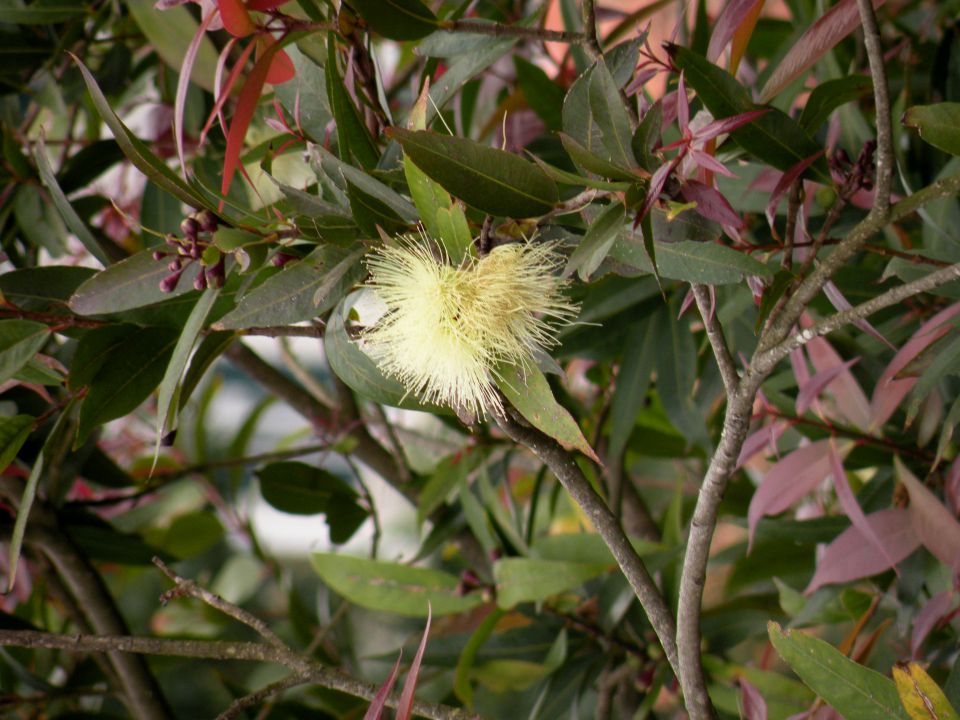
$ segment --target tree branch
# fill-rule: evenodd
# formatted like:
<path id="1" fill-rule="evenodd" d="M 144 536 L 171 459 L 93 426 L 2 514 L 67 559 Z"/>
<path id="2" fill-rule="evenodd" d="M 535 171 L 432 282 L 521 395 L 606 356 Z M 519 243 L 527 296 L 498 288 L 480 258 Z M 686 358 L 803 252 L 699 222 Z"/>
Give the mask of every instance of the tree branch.
<path id="1" fill-rule="evenodd" d="M 734 360 L 728 348 L 723 330 L 713 309 L 709 290 L 705 285 L 693 284 L 691 288 L 704 324 L 705 330 L 720 371 L 728 397 L 734 394 L 739 384 L 739 377 Z"/>
<path id="2" fill-rule="evenodd" d="M 610 550 L 625 576 L 630 583 L 662 645 L 668 661 L 675 672 L 679 666 L 675 638 L 676 628 L 673 615 L 639 555 L 633 547 L 616 517 L 584 476 L 571 455 L 554 440 L 537 429 L 523 425 L 510 417 L 508 413 L 490 409 L 498 424 L 511 439 L 527 447 L 547 465 L 573 499 L 584 511 Z"/>
<path id="3" fill-rule="evenodd" d="M 587 41 L 587 37 L 582 33 L 575 33 L 564 31 L 551 30 L 543 28 L 513 25 L 464 19 L 439 21 L 439 27 L 450 32 L 462 32 L 496 36 L 501 37 L 517 37 L 552 42 L 557 42 L 573 44 L 582 44 Z"/>
<path id="4" fill-rule="evenodd" d="M 298 685 L 304 684 L 307 679 L 299 675 L 292 675 L 267 685 L 259 690 L 234 700 L 229 707 L 217 716 L 216 720 L 231 720 L 239 715 L 242 711 L 255 705 L 266 699 Z"/>

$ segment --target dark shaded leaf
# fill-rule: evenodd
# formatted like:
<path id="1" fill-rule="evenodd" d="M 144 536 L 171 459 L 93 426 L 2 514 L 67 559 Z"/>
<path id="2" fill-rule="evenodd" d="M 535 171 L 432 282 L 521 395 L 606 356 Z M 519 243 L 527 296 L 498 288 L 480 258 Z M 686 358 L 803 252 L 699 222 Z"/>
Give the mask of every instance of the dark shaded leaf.
<path id="1" fill-rule="evenodd" d="M 387 38 L 395 40 L 416 40 L 424 37 L 438 28 L 437 18 L 430 9 L 418 0 L 350 0 L 350 3 L 373 31 Z"/>
<path id="2" fill-rule="evenodd" d="M 800 128 L 813 135 L 836 108 L 858 99 L 871 91 L 872 83 L 869 77 L 865 75 L 850 75 L 845 77 L 820 83 L 811 93 L 804 107 L 799 120 Z"/>
<path id="3" fill-rule="evenodd" d="M 960 155 L 960 103 L 950 102 L 944 102 L 932 105 L 913 106 L 904 113 L 902 121 L 905 126 L 916 129 L 920 137 L 928 143 L 952 155 Z"/>
<path id="4" fill-rule="evenodd" d="M 552 81 L 542 69 L 518 55 L 513 58 L 517 76 L 517 80 L 529 108 L 533 110 L 544 122 L 549 130 L 556 131 L 562 129 L 562 111 L 564 99 L 564 92 L 556 82 Z"/>
<path id="5" fill-rule="evenodd" d="M 32 321 L 15 319 L 0 321 L 0 382 L 4 382 L 10 379 L 24 367 L 45 344 L 50 336 L 50 332 L 46 325 Z"/>
<path id="6" fill-rule="evenodd" d="M 301 515 L 315 515 L 327 512 L 335 496 L 343 496 L 355 501 L 357 493 L 340 478 L 325 470 L 300 462 L 289 461 L 273 463 L 259 469 L 256 474 L 260 482 L 260 491 L 265 500 L 276 509 L 290 514 Z"/>
<path id="7" fill-rule="evenodd" d="M 427 131 L 414 132 L 399 128 L 391 128 L 387 133 L 402 145 L 405 152 L 419 168 L 453 195 L 471 206 L 490 214 L 519 218 L 534 217 L 549 212 L 560 199 L 554 182 L 536 165 L 515 155 L 498 149 L 482 146 L 468 139 L 445 136 Z"/>
<path id="8" fill-rule="evenodd" d="M 379 159 L 379 153 L 346 89 L 337 64 L 336 43 L 331 33 L 327 40 L 328 54 L 325 77 L 330 109 L 336 122 L 339 153 L 345 162 L 352 158 L 363 168 L 373 168 Z"/>

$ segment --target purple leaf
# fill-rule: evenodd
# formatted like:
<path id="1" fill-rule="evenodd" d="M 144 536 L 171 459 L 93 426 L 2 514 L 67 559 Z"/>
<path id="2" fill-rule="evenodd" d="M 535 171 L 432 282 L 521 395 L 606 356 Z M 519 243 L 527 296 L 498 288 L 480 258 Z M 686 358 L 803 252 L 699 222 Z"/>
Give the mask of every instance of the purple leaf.
<path id="1" fill-rule="evenodd" d="M 363 720 L 380 720 L 383 712 L 386 706 L 386 702 L 396 680 L 399 670 L 402 655 L 401 651 L 389 676 L 382 686 L 381 686 L 364 716 Z"/>
<path id="2" fill-rule="evenodd" d="M 787 53 L 768 80 L 761 92 L 760 103 L 767 103 L 794 80 L 803 74 L 841 40 L 860 25 L 860 17 L 855 0 L 841 0 L 813 23 L 809 28 Z M 885 0 L 873 0 L 874 9 L 884 4 Z"/>
<path id="3" fill-rule="evenodd" d="M 833 281 L 828 281 L 824 286 L 824 293 L 835 309 L 841 312 L 851 309 L 852 305 L 843 295 Z M 892 349 L 896 350 L 895 346 L 891 343 L 875 328 L 866 320 L 861 318 L 852 322 L 857 328 L 871 336 Z"/>
<path id="4" fill-rule="evenodd" d="M 861 358 L 857 357 L 827 370 L 818 373 L 800 386 L 796 402 L 796 413 L 801 416 L 808 410 L 812 402 L 816 400 L 819 396 L 838 376 L 846 371 Z"/>
<path id="5" fill-rule="evenodd" d="M 687 201 L 692 201 L 697 203 L 696 209 L 701 215 L 722 225 L 728 225 L 738 230 L 746 227 L 743 219 L 736 213 L 722 194 L 714 188 L 694 180 L 687 180 L 681 188 L 681 193 Z"/>
<path id="6" fill-rule="evenodd" d="M 895 570 L 895 562 L 888 552 L 884 543 L 867 521 L 865 516 L 853 493 L 844 470 L 840 454 L 836 448 L 835 440 L 830 438 L 830 458 L 835 490 L 842 509 L 853 525 L 876 549 Z"/>
<path id="7" fill-rule="evenodd" d="M 953 325 L 947 322 L 960 312 L 960 302 L 942 310 L 923 325 L 897 353 L 882 375 L 876 386 L 871 403 L 871 429 L 876 429 L 884 425 L 918 380 L 914 377 L 898 378 L 900 372 L 925 349 L 948 332 Z"/>
<path id="8" fill-rule="evenodd" d="M 400 699 L 396 709 L 395 720 L 411 720 L 413 713 L 414 696 L 421 666 L 422 659 L 424 654 L 428 639 L 432 616 L 432 609 L 428 602 L 428 615 L 422 638 L 415 657 L 405 680 Z"/>
<path id="9" fill-rule="evenodd" d="M 947 500 L 954 515 L 960 515 L 960 457 L 957 457 L 951 465 L 944 482 L 944 493 Z"/>
<path id="10" fill-rule="evenodd" d="M 944 617 L 952 613 L 956 593 L 951 589 L 947 589 L 936 594 L 925 604 L 914 620 L 911 635 L 911 653 L 914 659 L 920 659 L 919 651 L 923 642 L 929 634 Z"/>
<path id="11" fill-rule="evenodd" d="M 851 372 L 844 370 L 830 386 L 830 393 L 836 400 L 836 412 L 857 428 L 865 429 L 869 426 L 870 408 L 868 399 Z M 817 373 L 826 371 L 843 363 L 842 359 L 825 338 L 816 338 L 806 345 L 806 350 Z M 801 325 L 805 326 L 809 318 L 801 317 Z"/>
<path id="12" fill-rule="evenodd" d="M 820 440 L 795 450 L 778 461 L 764 478 L 752 498 L 748 510 L 748 525 L 749 537 L 748 552 L 752 544 L 757 524 L 762 517 L 782 512 L 816 488 L 831 472 L 828 440 Z"/>
<path id="13" fill-rule="evenodd" d="M 694 162 L 700 167 L 708 171 L 723 175 L 727 177 L 736 177 L 731 171 L 713 156 L 701 150 L 699 150 L 691 146 L 689 150 L 689 155 Z"/>
<path id="14" fill-rule="evenodd" d="M 684 79 L 684 74 L 682 70 L 679 79 L 677 94 L 677 106 L 678 124 L 682 134 L 686 136 L 689 134 L 689 106 Z"/>
<path id="15" fill-rule="evenodd" d="M 635 226 L 649 212 L 658 198 L 670 174 L 679 164 L 680 156 L 663 165 L 656 170 L 651 178 L 649 189 L 643 207 L 635 222 Z"/>
<path id="16" fill-rule="evenodd" d="M 900 461 L 899 457 L 894 457 L 895 476 L 907 488 L 910 498 L 909 513 L 916 533 L 922 543 L 936 558 L 956 572 L 960 571 L 960 523 L 939 499 Z"/>
<path id="17" fill-rule="evenodd" d="M 784 172 L 777 183 L 772 192 L 766 208 L 766 217 L 771 228 L 774 228 L 776 210 L 782 197 L 806 169 L 822 155 L 826 151 L 823 150 L 799 162 Z"/>
<path id="18" fill-rule="evenodd" d="M 174 113 L 174 136 L 178 158 L 184 178 L 189 180 L 187 167 L 185 162 L 183 122 L 187 92 L 194 65 L 201 43 L 210 24 L 217 15 L 217 11 L 210 11 L 203 19 L 190 42 L 184 56 L 183 63 L 179 71 L 179 77 L 175 96 Z"/>
<path id="19" fill-rule="evenodd" d="M 740 697 L 742 712 L 741 717 L 745 720 L 767 720 L 768 716 L 768 711 L 766 703 L 759 690 L 754 686 L 744 677 L 741 677 L 737 680 L 740 687 Z"/>
<path id="20" fill-rule="evenodd" d="M 897 508 L 891 508 L 867 515 L 866 519 L 876 535 L 884 538 L 887 555 L 880 554 L 874 544 L 865 538 L 858 528 L 851 526 L 830 543 L 819 560 L 815 574 L 805 591 L 807 595 L 828 584 L 842 583 L 860 579 L 880 573 L 890 568 L 890 559 L 898 563 L 907 557 L 920 546 L 920 540 L 915 533 L 909 511 Z"/>
<path id="21" fill-rule="evenodd" d="M 726 5 L 716 21 L 710 40 L 706 56 L 709 61 L 715 63 L 718 59 L 736 31 L 753 10 L 755 6 L 764 0 L 733 0 Z"/>
<path id="22" fill-rule="evenodd" d="M 778 452 L 776 445 L 777 439 L 790 425 L 786 422 L 776 421 L 771 424 L 761 428 L 750 435 L 743 443 L 737 463 L 736 469 L 740 468 L 754 456 L 768 447 L 772 455 Z"/>
<path id="23" fill-rule="evenodd" d="M 751 122 L 770 111 L 769 109 L 763 108 L 712 121 L 693 134 L 698 143 L 704 143 L 723 134 L 731 132 L 736 129 Z"/>

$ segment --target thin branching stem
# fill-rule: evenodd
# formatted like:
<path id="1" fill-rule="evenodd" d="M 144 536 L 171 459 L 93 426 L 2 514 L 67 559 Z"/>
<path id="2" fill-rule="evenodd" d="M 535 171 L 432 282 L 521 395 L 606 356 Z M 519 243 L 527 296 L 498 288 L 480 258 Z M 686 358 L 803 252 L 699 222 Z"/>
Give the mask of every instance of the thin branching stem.
<path id="1" fill-rule="evenodd" d="M 728 397 L 735 393 L 739 382 L 739 378 L 733 357 L 728 347 L 722 327 L 714 310 L 709 288 L 705 285 L 693 284 L 692 291 L 704 324 L 705 330 L 721 374 Z"/>

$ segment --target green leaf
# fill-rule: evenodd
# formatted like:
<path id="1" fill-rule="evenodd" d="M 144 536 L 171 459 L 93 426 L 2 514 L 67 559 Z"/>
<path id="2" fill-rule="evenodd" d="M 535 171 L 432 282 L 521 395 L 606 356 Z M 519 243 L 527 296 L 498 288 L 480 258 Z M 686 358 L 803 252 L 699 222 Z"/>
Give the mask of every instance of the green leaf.
<path id="1" fill-rule="evenodd" d="M 0 274 L 0 293 L 10 302 L 23 310 L 57 314 L 68 313 L 67 302 L 78 287 L 97 272 L 90 268 L 63 266 L 45 266 L 16 270 Z"/>
<path id="2" fill-rule="evenodd" d="M 542 560 L 561 561 L 580 564 L 604 565 L 611 568 L 615 562 L 610 550 L 601 536 L 595 533 L 574 533 L 570 532 L 544 536 L 538 539 L 531 548 L 531 557 Z M 666 548 L 662 544 L 634 538 L 630 542 L 639 555 L 646 557 L 664 552 Z"/>
<path id="3" fill-rule="evenodd" d="M 552 166 L 534 155 L 530 157 L 554 181 L 561 184 L 584 187 L 588 187 L 605 190 L 622 191 L 628 190 L 631 186 L 631 182 L 614 182 L 587 177 Z"/>
<path id="4" fill-rule="evenodd" d="M 697 347 L 687 321 L 678 319 L 676 304 L 671 304 L 667 310 L 660 310 L 661 320 L 655 324 L 661 335 L 655 341 L 658 347 L 656 362 L 657 376 L 657 391 L 670 422 L 689 443 L 694 442 L 705 447 L 709 446 L 709 438 L 702 414 L 694 404 L 693 396 L 697 375 Z"/>
<path id="5" fill-rule="evenodd" d="M 153 557 L 159 557 L 169 562 L 176 559 L 143 540 L 139 535 L 121 532 L 108 523 L 92 516 L 85 514 L 79 517 L 69 515 L 62 527 L 69 538 L 90 558 L 102 562 L 124 565 L 151 565 Z"/>
<path id="6" fill-rule="evenodd" d="M 636 422 L 637 414 L 644 405 L 659 348 L 657 340 L 660 332 L 657 326 L 658 313 L 646 318 L 631 329 L 627 336 L 624 344 L 623 359 L 618 373 L 611 406 L 611 427 L 608 453 L 611 458 L 620 458 L 625 449 Z"/>
<path id="7" fill-rule="evenodd" d="M 483 621 L 470 637 L 459 656 L 457 660 L 454 683 L 454 692 L 467 708 L 473 709 L 473 688 L 470 680 L 472 671 L 478 651 L 491 635 L 496 625 L 503 616 L 503 611 L 495 608 Z"/>
<path id="8" fill-rule="evenodd" d="M 566 152 L 578 167 L 585 171 L 597 174 L 603 177 L 635 182 L 639 179 L 636 175 L 589 150 L 572 137 L 562 132 L 557 133 Z"/>
<path id="9" fill-rule="evenodd" d="M 213 325 L 216 330 L 239 329 L 262 326 L 280 326 L 308 320 L 326 312 L 355 284 L 361 280 L 365 272 L 361 260 L 365 250 L 362 246 L 349 253 L 336 247 L 318 247 L 304 258 L 287 266 L 242 297 L 236 307 Z"/>
<path id="10" fill-rule="evenodd" d="M 677 243 L 667 243 L 655 241 L 657 268 L 662 277 L 712 285 L 740 283 L 746 276 L 772 277 L 773 273 L 768 267 L 746 254 L 725 246 L 714 243 L 685 240 Z M 622 234 L 610 251 L 610 257 L 647 272 L 652 272 L 652 267 L 640 240 L 632 234 Z"/>
<path id="11" fill-rule="evenodd" d="M 872 82 L 869 76 L 856 74 L 820 83 L 811 93 L 804 107 L 799 120 L 800 127 L 808 133 L 815 134 L 834 110 L 840 106 L 858 99 L 869 93 L 872 89 Z"/>
<path id="12" fill-rule="evenodd" d="M 536 165 L 520 157 L 501 150 L 480 145 L 468 139 L 441 135 L 427 131 L 412 132 L 401 128 L 390 128 L 387 133 L 402 145 L 405 152 L 419 168 L 453 195 L 469 205 L 489 214 L 520 218 L 539 216 L 549 212 L 559 200 L 558 190 L 554 182 Z"/>
<path id="13" fill-rule="evenodd" d="M 87 8 L 80 4 L 56 3 L 40 0 L 24 7 L 13 6 L 9 3 L 5 3 L 0 13 L 2 17 L 2 22 L 17 25 L 44 25 L 61 23 L 88 12 Z"/>
<path id="14" fill-rule="evenodd" d="M 333 117 L 328 98 L 326 87 L 326 73 L 324 65 L 304 53 L 295 45 L 291 44 L 283 48 L 295 66 L 296 76 L 291 81 L 274 86 L 274 92 L 289 115 L 297 119 L 299 128 L 311 140 L 316 143 L 324 143 L 327 127 Z"/>
<path id="15" fill-rule="evenodd" d="M 655 149 L 659 146 L 662 131 L 663 113 L 662 103 L 658 100 L 644 116 L 632 138 L 631 144 L 634 155 L 641 167 L 653 172 L 658 164 L 653 154 Z"/>
<path id="16" fill-rule="evenodd" d="M 80 60 L 74 56 L 74 60 L 80 71 L 95 106 L 98 112 L 111 131 L 127 158 L 155 184 L 189 205 L 196 207 L 204 207 L 213 211 L 217 209 L 185 182 L 163 161 L 151 152 L 147 145 L 137 138 L 113 111 L 109 102 L 104 96 L 92 74 Z"/>
<path id="17" fill-rule="evenodd" d="M 480 594 L 458 595 L 459 581 L 455 576 L 436 570 L 331 553 L 315 553 L 311 556 L 314 569 L 326 584 L 349 601 L 369 609 L 412 617 L 427 617 L 429 603 L 434 616 L 465 612 L 481 604 L 483 600 Z"/>
<path id="18" fill-rule="evenodd" d="M 576 271 L 582 280 L 589 281 L 591 275 L 603 261 L 623 227 L 625 213 L 624 206 L 615 201 L 602 210 L 596 218 L 592 220 L 584 236 L 569 258 L 563 275 L 569 275 Z"/>
<path id="19" fill-rule="evenodd" d="M 0 417 L 0 472 L 4 471 L 14 459 L 33 429 L 34 417 L 27 415 L 17 415 L 13 416 Z"/>
<path id="20" fill-rule="evenodd" d="M 595 69 L 595 65 L 585 72 L 572 84 L 565 97 L 562 112 L 562 125 L 564 133 L 572 139 L 583 148 L 586 154 L 599 156 L 603 160 L 611 161 L 610 156 L 603 143 L 602 133 L 596 123 L 590 101 L 590 89 L 591 79 Z"/>
<path id="21" fill-rule="evenodd" d="M 179 411 L 181 411 L 206 372 L 220 356 L 236 339 L 236 334 L 228 332 L 209 332 L 200 342 L 190 360 L 190 364 L 183 378 L 179 395 Z"/>
<path id="22" fill-rule="evenodd" d="M 418 497 L 417 512 L 417 523 L 421 524 L 439 507 L 444 503 L 447 499 L 486 458 L 487 453 L 476 448 L 468 446 L 441 461 L 434 470 L 423 487 Z"/>
<path id="23" fill-rule="evenodd" d="M 502 558 L 494 563 L 493 571 L 496 584 L 498 606 L 502 609 L 509 609 L 522 602 L 537 602 L 580 586 L 585 582 L 611 569 L 611 564 L 582 563 L 524 558 Z"/>
<path id="24" fill-rule="evenodd" d="M 388 208 L 405 223 L 413 224 L 417 222 L 419 218 L 415 207 L 398 193 L 372 176 L 345 163 L 321 147 L 316 145 L 313 150 L 323 172 L 329 176 L 341 180 L 345 186 L 349 183 Z"/>
<path id="25" fill-rule="evenodd" d="M 943 102 L 938 104 L 914 106 L 908 109 L 903 115 L 902 122 L 905 126 L 916 129 L 921 138 L 930 144 L 952 155 L 960 155 L 960 103 L 950 102 Z"/>
<path id="26" fill-rule="evenodd" d="M 344 322 L 345 315 L 349 313 L 356 296 L 350 296 L 343 301 L 331 312 L 324 337 L 324 349 L 332 371 L 349 387 L 365 398 L 377 403 L 410 409 L 449 413 L 448 409 L 423 405 L 396 380 L 385 376 L 376 363 L 357 346 L 356 342 L 349 337 Z"/>
<path id="27" fill-rule="evenodd" d="M 191 558 L 207 551 L 219 543 L 225 534 L 225 530 L 215 514 L 203 509 L 178 515 L 158 539 L 153 540 L 164 550 L 174 556 L 181 559 Z"/>
<path id="28" fill-rule="evenodd" d="M 565 448 L 578 450 L 599 464 L 599 459 L 583 435 L 577 422 L 566 409 L 557 402 L 543 373 L 535 366 L 524 368 L 501 362 L 494 374 L 499 388 L 514 407 L 535 427 L 556 440 Z"/>
<path id="29" fill-rule="evenodd" d="M 362 190 L 348 180 L 346 186 L 353 218 L 364 234 L 368 237 L 377 237 L 379 228 L 388 235 L 395 235 L 406 229 L 407 225 L 400 217 L 383 202 Z"/>
<path id="30" fill-rule="evenodd" d="M 461 54 L 452 61 L 444 74 L 434 82 L 430 92 L 431 102 L 426 111 L 426 122 L 428 126 L 438 110 L 443 108 L 447 102 L 457 94 L 466 82 L 504 56 L 518 41 L 518 37 L 499 38 L 491 37 L 484 39 L 483 43 L 469 51 Z"/>
<path id="31" fill-rule="evenodd" d="M 960 720 L 960 716 L 950 703 L 941 689 L 919 664 L 911 662 L 903 666 L 899 664 L 893 667 L 893 678 L 902 703 L 912 720 Z"/>
<path id="32" fill-rule="evenodd" d="M 336 42 L 333 35 L 329 33 L 327 42 L 328 46 L 328 54 L 325 77 L 330 109 L 336 122 L 339 152 L 344 161 L 349 161 L 352 157 L 361 167 L 368 168 L 376 167 L 379 157 L 379 153 L 362 120 L 346 89 L 344 80 L 340 73 L 337 61 Z"/>
<path id="33" fill-rule="evenodd" d="M 44 185 L 50 193 L 53 202 L 67 226 L 93 256 L 105 266 L 110 265 L 111 259 L 103 248 L 77 213 L 58 184 L 57 179 L 47 157 L 45 146 L 41 135 L 34 148 L 34 157 L 36 161 L 39 174 Z"/>
<path id="34" fill-rule="evenodd" d="M 146 38 L 149 44 L 166 64 L 179 73 L 186 52 L 199 26 L 198 22 L 184 6 L 174 6 L 161 10 L 157 8 L 152 0 L 125 0 L 125 4 L 134 20 Z M 214 92 L 218 52 L 210 38 L 205 36 L 201 41 L 191 72 L 191 82 L 209 92 Z"/>
<path id="35" fill-rule="evenodd" d="M 821 151 L 821 147 L 792 119 L 780 110 L 770 109 L 767 113 L 731 133 L 732 138 L 745 150 L 764 162 L 784 171 Z M 671 44 L 667 51 L 677 68 L 683 71 L 687 82 L 716 119 L 722 119 L 757 109 L 748 92 L 733 76 L 691 50 Z M 820 158 L 808 168 L 817 180 L 829 185 L 832 181 L 824 159 Z"/>
<path id="36" fill-rule="evenodd" d="M 128 414 L 138 407 L 153 391 L 162 380 L 179 334 L 174 330 L 167 328 L 148 327 L 138 329 L 117 345 L 103 361 L 90 381 L 88 392 L 81 405 L 77 444 L 82 444 L 92 429 L 101 424 Z"/>
<path id="37" fill-rule="evenodd" d="M 436 220 L 440 233 L 440 239 L 452 263 L 456 266 L 469 255 L 473 245 L 472 234 L 462 204 L 457 201 L 449 208 L 437 210 Z"/>
<path id="38" fill-rule="evenodd" d="M 170 274 L 166 262 L 155 260 L 148 249 L 110 266 L 92 277 L 77 288 L 69 302 L 70 309 L 81 315 L 98 315 L 113 314 L 165 301 L 194 291 L 192 283 L 200 269 L 200 263 L 192 263 L 184 272 L 176 288 L 170 293 L 163 292 L 159 287 L 161 280 Z"/>
<path id="39" fill-rule="evenodd" d="M 636 165 L 631 146 L 632 136 L 629 118 L 618 88 L 605 63 L 602 59 L 597 62 L 591 75 L 588 94 L 591 111 L 600 133 L 602 143 L 609 154 L 609 158 L 618 166 L 629 168 Z"/>
<path id="40" fill-rule="evenodd" d="M 896 689 L 892 680 L 851 660 L 825 642 L 796 630 L 783 632 L 777 623 L 769 622 L 768 631 L 772 643 L 780 655 L 810 688 L 848 720 L 879 720 L 883 719 L 910 720 L 902 706 Z"/>
<path id="41" fill-rule="evenodd" d="M 325 470 L 300 462 L 290 461 L 273 463 L 258 470 L 256 474 L 260 482 L 260 492 L 264 499 L 273 507 L 283 512 L 298 515 L 312 515 L 321 514 L 327 511 L 332 498 L 336 495 L 345 495 L 355 499 L 358 494 L 340 478 Z"/>
<path id="42" fill-rule="evenodd" d="M 0 321 L 0 383 L 7 381 L 20 371 L 43 347 L 50 336 L 50 332 L 46 325 L 31 321 L 17 319 Z"/>
<path id="43" fill-rule="evenodd" d="M 557 83 L 551 80 L 543 70 L 519 55 L 515 55 L 513 59 L 517 75 L 517 81 L 526 101 L 528 107 L 534 111 L 544 122 L 549 130 L 558 132 L 562 127 L 562 112 L 564 97 L 564 91 Z"/>
<path id="44" fill-rule="evenodd" d="M 220 288 L 211 288 L 204 291 L 192 309 L 172 351 L 170 359 L 159 385 L 157 403 L 156 454 L 163 436 L 177 427 L 178 411 L 182 405 L 180 401 L 181 381 L 194 348 L 220 293 Z"/>
<path id="45" fill-rule="evenodd" d="M 438 28 L 438 20 L 431 10 L 418 0 L 350 0 L 350 3 L 371 29 L 384 37 L 395 40 L 415 40 L 425 37 Z"/>
<path id="46" fill-rule="evenodd" d="M 93 329 L 83 335 L 78 342 L 71 366 L 68 384 L 71 390 L 76 391 L 91 382 L 107 359 L 113 356 L 129 339 L 143 331 L 136 326 L 129 324 L 116 324 Z"/>

